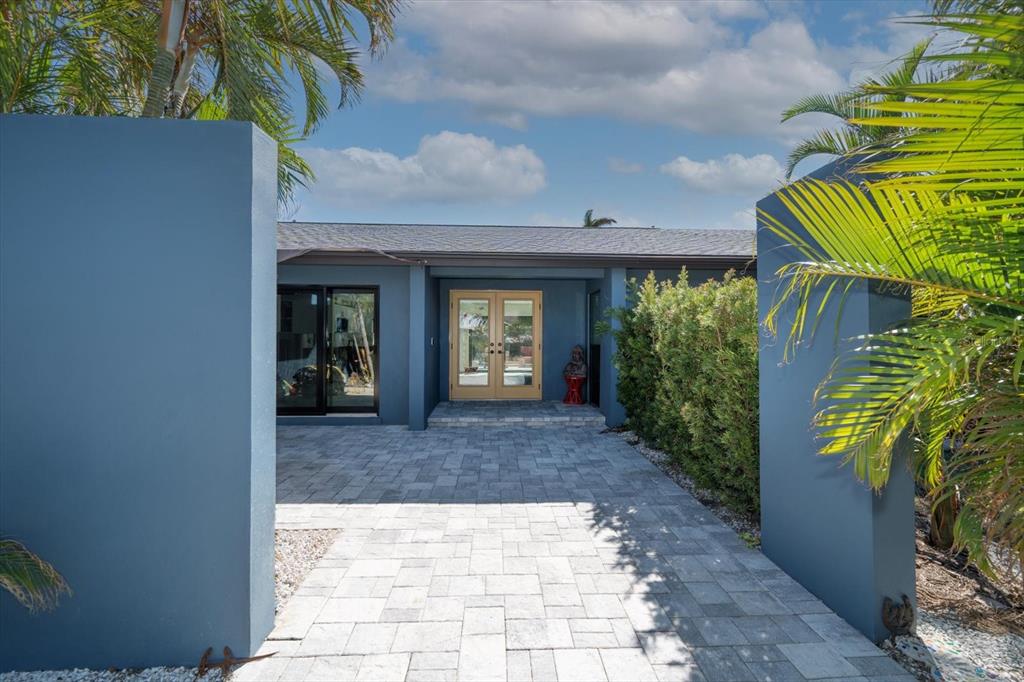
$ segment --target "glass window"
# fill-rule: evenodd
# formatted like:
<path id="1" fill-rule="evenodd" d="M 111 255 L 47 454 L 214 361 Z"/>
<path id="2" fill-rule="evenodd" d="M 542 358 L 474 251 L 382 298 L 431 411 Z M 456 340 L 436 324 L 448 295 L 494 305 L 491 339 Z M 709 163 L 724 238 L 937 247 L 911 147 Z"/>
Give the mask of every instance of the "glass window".
<path id="1" fill-rule="evenodd" d="M 458 383 L 464 386 L 489 386 L 489 368 L 490 357 L 493 350 L 491 346 L 489 326 L 490 322 L 490 301 L 486 299 L 459 299 L 458 304 L 458 350 L 459 354 Z"/>
<path id="2" fill-rule="evenodd" d="M 280 292 L 277 297 L 278 307 L 277 352 L 277 403 L 279 408 L 316 408 L 318 401 L 320 380 L 318 328 L 320 293 L 308 290 Z"/>
<path id="3" fill-rule="evenodd" d="M 330 294 L 327 321 L 329 330 L 326 381 L 326 398 L 328 408 L 371 408 L 375 405 L 377 386 L 377 342 L 375 293 L 371 292 L 359 292 L 332 290 Z"/>
<path id="4" fill-rule="evenodd" d="M 503 304 L 503 330 L 502 337 L 504 362 L 503 371 L 503 386 L 528 386 L 533 384 L 534 364 L 534 302 L 528 299 L 524 300 L 504 299 Z"/>

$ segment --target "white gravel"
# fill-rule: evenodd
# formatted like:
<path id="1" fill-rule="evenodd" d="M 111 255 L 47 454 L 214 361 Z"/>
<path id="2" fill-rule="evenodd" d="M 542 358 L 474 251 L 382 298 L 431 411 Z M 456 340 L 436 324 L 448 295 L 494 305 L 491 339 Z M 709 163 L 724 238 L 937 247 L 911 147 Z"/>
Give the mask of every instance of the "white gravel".
<path id="1" fill-rule="evenodd" d="M 280 611 L 284 603 L 299 586 L 304 578 L 316 565 L 333 543 L 339 532 L 339 529 L 315 529 L 313 530 L 277 530 L 275 534 L 275 593 L 276 611 Z"/>
<path id="2" fill-rule="evenodd" d="M 77 669 L 71 670 L 1 673 L 0 682 L 146 682 L 195 682 L 197 669 L 182 667 L 174 668 L 158 667 L 138 670 L 121 670 L 117 671 Z M 210 672 L 200 679 L 204 682 L 219 682 L 224 679 L 219 669 Z"/>
<path id="3" fill-rule="evenodd" d="M 948 618 L 927 612 L 921 612 L 918 617 L 917 634 L 929 648 L 941 671 L 943 680 L 947 682 L 986 679 L 1024 681 L 1024 638 L 1010 633 L 997 635 L 978 631 Z"/>
<path id="4" fill-rule="evenodd" d="M 321 559 L 340 532 L 336 529 L 319 530 L 277 530 L 275 534 L 275 603 L 278 611 L 308 573 Z M 138 670 L 91 670 L 85 669 L 0 673 L 0 682 L 196 682 L 196 667 L 157 667 Z M 198 680 L 205 682 L 220 682 L 225 679 L 219 669 L 214 669 Z"/>

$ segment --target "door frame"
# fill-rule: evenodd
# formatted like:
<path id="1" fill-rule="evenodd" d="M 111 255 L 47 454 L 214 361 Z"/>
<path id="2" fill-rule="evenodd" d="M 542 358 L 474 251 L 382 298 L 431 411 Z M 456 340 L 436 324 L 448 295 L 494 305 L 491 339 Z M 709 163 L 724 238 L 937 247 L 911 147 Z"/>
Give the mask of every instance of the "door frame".
<path id="1" fill-rule="evenodd" d="M 296 293 L 305 292 L 318 294 L 317 319 L 317 396 L 316 405 L 309 407 L 286 407 L 276 406 L 276 413 L 281 416 L 321 416 L 329 414 L 379 414 L 381 381 L 380 376 L 380 287 L 376 285 L 302 285 L 278 284 L 277 293 Z M 333 291 L 372 294 L 374 298 L 374 313 L 373 317 L 375 350 L 372 358 L 374 374 L 374 400 L 372 406 L 327 406 L 327 371 L 328 359 L 327 354 L 331 331 L 327 322 L 329 307 L 328 298 Z"/>
<path id="2" fill-rule="evenodd" d="M 449 354 L 448 358 L 449 388 L 449 400 L 541 400 L 543 396 L 542 385 L 543 351 L 543 292 L 538 290 L 494 289 L 451 289 L 449 293 Z M 488 323 L 488 332 L 492 348 L 490 353 L 501 361 L 492 362 L 486 386 L 458 386 L 458 366 L 459 352 L 457 348 L 459 314 L 454 304 L 460 299 L 485 299 L 489 301 L 490 313 Z M 504 386 L 503 313 L 501 309 L 504 300 L 517 300 L 530 299 L 534 301 L 534 341 L 533 372 L 534 382 L 528 386 Z"/>

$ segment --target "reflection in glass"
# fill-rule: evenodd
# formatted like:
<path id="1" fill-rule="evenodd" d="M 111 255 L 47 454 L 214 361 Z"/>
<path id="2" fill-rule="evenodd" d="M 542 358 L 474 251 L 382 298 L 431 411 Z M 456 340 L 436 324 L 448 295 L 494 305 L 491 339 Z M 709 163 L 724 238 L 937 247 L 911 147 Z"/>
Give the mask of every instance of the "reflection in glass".
<path id="1" fill-rule="evenodd" d="M 375 324 L 375 295 L 370 292 L 348 292 L 335 290 L 329 294 L 327 320 L 329 332 L 328 337 L 326 396 L 328 408 L 371 408 L 375 405 L 377 344 Z"/>
<path id="2" fill-rule="evenodd" d="M 278 293 L 277 368 L 277 407 L 290 408 L 312 408 L 317 406 L 319 378 L 318 361 L 318 294 L 307 291 Z"/>
<path id="3" fill-rule="evenodd" d="M 534 320 L 533 301 L 505 299 L 503 303 L 503 325 L 502 342 L 504 347 L 503 386 L 528 386 L 533 384 L 534 362 Z"/>
<path id="4" fill-rule="evenodd" d="M 458 299 L 458 351 L 459 355 L 458 374 L 458 385 L 463 386 L 487 386 L 489 382 L 489 370 L 491 349 L 489 327 L 490 315 L 488 299 Z"/>

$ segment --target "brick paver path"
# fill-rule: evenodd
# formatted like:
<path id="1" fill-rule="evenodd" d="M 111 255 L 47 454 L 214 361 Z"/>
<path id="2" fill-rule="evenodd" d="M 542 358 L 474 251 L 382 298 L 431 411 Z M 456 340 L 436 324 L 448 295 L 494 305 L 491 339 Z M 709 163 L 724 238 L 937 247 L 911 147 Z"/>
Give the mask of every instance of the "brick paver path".
<path id="1" fill-rule="evenodd" d="M 392 427 L 283 427 L 278 436 L 278 526 L 284 528 L 336 527 L 342 529 L 336 542 L 279 614 L 276 627 L 262 651 L 278 655 L 238 670 L 235 680 L 584 680 L 772 680 L 831 679 L 912 680 L 889 658 L 757 551 L 747 548 L 735 534 L 619 437 L 592 427 L 442 429 L 414 432 Z"/>

